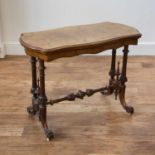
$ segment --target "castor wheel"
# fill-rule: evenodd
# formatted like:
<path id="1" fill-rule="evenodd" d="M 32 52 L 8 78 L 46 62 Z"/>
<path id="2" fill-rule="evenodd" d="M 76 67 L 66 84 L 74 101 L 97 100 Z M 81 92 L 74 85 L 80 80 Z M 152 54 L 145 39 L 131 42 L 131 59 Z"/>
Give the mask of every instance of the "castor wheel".
<path id="1" fill-rule="evenodd" d="M 126 112 L 131 114 L 131 116 L 134 112 L 134 108 L 131 106 L 126 106 L 125 108 Z"/>
<path id="2" fill-rule="evenodd" d="M 46 136 L 46 140 L 48 141 L 52 141 L 50 140 L 54 139 L 54 134 L 51 130 L 47 129 L 45 131 Z"/>
<path id="3" fill-rule="evenodd" d="M 36 113 L 36 111 L 32 108 L 34 107 L 29 106 L 31 107 L 27 107 L 27 111 L 30 116 L 34 116 Z"/>

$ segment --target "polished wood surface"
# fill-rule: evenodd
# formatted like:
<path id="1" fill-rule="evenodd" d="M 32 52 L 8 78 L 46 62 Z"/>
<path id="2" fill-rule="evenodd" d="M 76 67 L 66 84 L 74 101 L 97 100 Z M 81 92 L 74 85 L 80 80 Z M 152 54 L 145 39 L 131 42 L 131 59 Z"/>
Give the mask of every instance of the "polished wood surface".
<path id="1" fill-rule="evenodd" d="M 50 154 L 55 155 L 129 155 L 133 154 L 140 155 L 155 155 L 155 120 L 155 97 L 154 93 L 155 83 L 155 57 L 129 57 L 127 74 L 130 80 L 127 91 L 127 102 L 135 106 L 135 113 L 132 117 L 124 112 L 124 111 L 117 101 L 116 101 L 111 97 L 104 97 L 100 94 L 97 94 L 92 97 L 82 101 L 78 100 L 71 102 L 67 101 L 59 104 L 52 107 L 48 107 L 48 121 L 49 127 L 53 129 L 55 133 L 55 139 L 49 144 L 43 137 L 42 130 L 38 121 L 34 118 L 30 118 L 25 110 L 28 104 L 31 103 L 31 96 L 28 89 L 31 87 L 31 74 L 29 60 L 27 57 L 8 57 L 10 58 L 0 60 L 0 141 L 0 154 L 7 155 L 27 155 L 31 154 L 44 155 Z M 76 57 L 76 58 L 57 60 L 51 63 L 47 63 L 46 76 L 46 87 L 48 96 L 57 97 L 66 95 L 66 91 L 69 93 L 77 90 L 78 86 L 84 89 L 88 87 L 97 87 L 107 82 L 108 75 L 106 74 L 109 70 L 111 57 Z"/>
<path id="2" fill-rule="evenodd" d="M 25 47 L 27 55 L 38 57 L 43 60 L 48 61 L 63 57 L 68 57 L 83 54 L 95 54 L 108 49 L 118 48 L 125 45 L 130 45 L 130 44 L 134 45 L 137 44 L 137 41 L 141 36 L 140 32 L 136 29 L 132 27 L 126 25 L 115 23 L 107 22 L 103 22 L 105 23 L 92 24 L 86 25 L 74 26 L 62 28 L 51 30 L 43 31 L 39 32 L 25 33 L 21 35 L 20 40 L 21 44 Z"/>

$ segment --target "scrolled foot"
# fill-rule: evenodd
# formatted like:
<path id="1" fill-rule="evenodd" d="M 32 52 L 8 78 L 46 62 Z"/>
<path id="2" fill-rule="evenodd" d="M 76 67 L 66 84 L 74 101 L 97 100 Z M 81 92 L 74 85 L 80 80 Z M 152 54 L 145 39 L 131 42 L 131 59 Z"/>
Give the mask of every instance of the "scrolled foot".
<path id="1" fill-rule="evenodd" d="M 33 116 L 37 113 L 36 112 L 33 108 L 32 106 L 28 107 L 27 106 L 27 111 L 29 115 Z"/>
<path id="2" fill-rule="evenodd" d="M 134 114 L 134 108 L 131 106 L 126 106 L 124 107 L 126 111 L 126 112 L 132 114 L 130 115 Z"/>
<path id="3" fill-rule="evenodd" d="M 45 131 L 46 139 L 48 141 L 52 141 L 50 140 L 54 139 L 54 134 L 51 130 L 47 129 L 43 130 Z"/>
<path id="4" fill-rule="evenodd" d="M 126 112 L 131 114 L 131 116 L 134 112 L 134 108 L 132 106 L 128 106 L 126 103 L 125 98 L 125 90 L 126 86 L 124 84 L 119 91 L 119 97 L 121 104 L 126 111 Z"/>

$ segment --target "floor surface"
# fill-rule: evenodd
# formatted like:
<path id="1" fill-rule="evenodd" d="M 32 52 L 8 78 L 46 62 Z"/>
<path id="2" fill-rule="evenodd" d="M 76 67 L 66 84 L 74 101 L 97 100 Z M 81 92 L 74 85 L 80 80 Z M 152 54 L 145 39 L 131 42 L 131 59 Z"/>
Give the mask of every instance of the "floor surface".
<path id="1" fill-rule="evenodd" d="M 27 114 L 26 109 L 27 106 L 31 105 L 31 93 L 30 95 L 31 80 L 30 61 L 28 57 L 19 57 L 13 56 L 0 60 L 0 155 L 84 155 L 155 155 L 155 85 L 155 57 L 129 57 L 128 69 L 127 73 L 128 77 L 126 97 L 126 102 L 135 107 L 135 114 L 131 116 L 125 112 L 121 106 L 119 100 L 114 100 L 114 95 L 105 97 L 99 93 L 89 98 L 86 97 L 84 100 L 77 100 L 73 102 L 66 101 L 52 106 L 48 106 L 48 124 L 55 134 L 55 138 L 52 142 L 47 142 L 44 136 L 40 123 L 36 117 L 32 118 Z M 52 99 L 63 96 L 73 92 L 76 92 L 80 89 L 84 90 L 87 88 L 96 88 L 104 86 L 108 81 L 109 77 L 108 74 L 110 66 L 110 57 L 77 57 L 60 59 L 46 64 L 46 86 L 47 96 Z"/>

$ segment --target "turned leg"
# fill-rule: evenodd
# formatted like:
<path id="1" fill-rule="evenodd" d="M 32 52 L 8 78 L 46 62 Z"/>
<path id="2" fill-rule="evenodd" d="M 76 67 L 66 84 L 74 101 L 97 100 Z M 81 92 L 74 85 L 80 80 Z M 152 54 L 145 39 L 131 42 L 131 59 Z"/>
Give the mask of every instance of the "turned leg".
<path id="1" fill-rule="evenodd" d="M 116 49 L 113 49 L 112 52 L 111 67 L 109 74 L 110 75 L 109 86 L 109 92 L 111 95 L 114 91 L 113 82 L 114 84 L 115 79 L 114 78 L 116 74 L 115 71 L 116 57 Z"/>
<path id="2" fill-rule="evenodd" d="M 111 67 L 109 74 L 110 76 L 110 81 L 113 81 L 115 76 L 115 70 L 116 56 L 116 49 L 113 49 L 112 52 Z"/>
<path id="3" fill-rule="evenodd" d="M 45 69 L 44 62 L 45 61 L 39 60 L 39 77 L 40 81 L 39 98 L 38 97 L 39 101 L 39 118 L 42 124 L 45 134 L 47 138 L 47 140 L 52 140 L 50 139 L 54 138 L 53 132 L 52 131 L 48 129 L 47 122 L 47 113 L 46 115 L 47 111 L 47 98 L 45 92 L 45 71 L 44 73 Z"/>
<path id="4" fill-rule="evenodd" d="M 135 113 L 134 112 L 134 111 L 133 107 L 127 105 L 125 99 L 125 91 L 126 87 L 125 83 L 127 82 L 127 78 L 126 74 L 127 66 L 128 52 L 129 52 L 127 44 L 124 48 L 123 53 L 124 53 L 123 58 L 123 62 L 122 71 L 119 81 L 119 97 L 121 104 L 126 111 L 127 112 L 131 114 Z"/>
<path id="5" fill-rule="evenodd" d="M 107 92 L 103 91 L 105 92 L 101 92 L 101 94 L 106 95 L 108 94 L 109 95 L 113 93 L 114 92 L 114 88 L 113 84 L 115 80 L 114 78 L 116 74 L 115 71 L 116 57 L 116 49 L 113 49 L 112 51 L 111 66 L 109 73 L 110 78 L 109 81 L 108 91 Z"/>
<path id="6" fill-rule="evenodd" d="M 33 116 L 34 115 L 35 115 L 38 110 L 38 104 L 36 103 L 38 95 L 38 92 L 37 79 L 36 64 L 37 61 L 35 57 L 31 57 L 31 70 L 32 74 L 31 72 L 32 76 L 32 85 L 31 92 L 33 96 L 32 97 L 32 106 L 28 107 L 27 110 L 29 114 Z"/>

